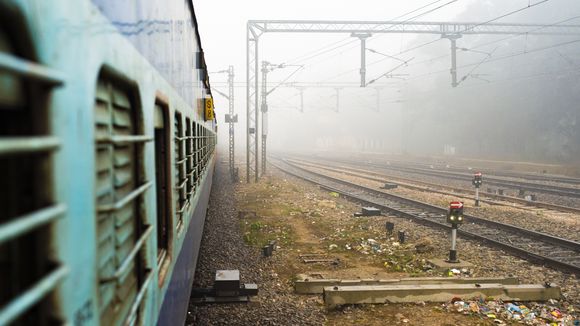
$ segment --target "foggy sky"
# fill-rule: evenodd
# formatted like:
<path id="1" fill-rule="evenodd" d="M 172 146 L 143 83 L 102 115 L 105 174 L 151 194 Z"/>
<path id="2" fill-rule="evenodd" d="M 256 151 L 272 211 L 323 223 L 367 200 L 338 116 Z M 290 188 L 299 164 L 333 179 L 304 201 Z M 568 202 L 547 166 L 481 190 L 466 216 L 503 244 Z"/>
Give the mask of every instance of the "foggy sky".
<path id="1" fill-rule="evenodd" d="M 533 50 L 565 42 L 577 40 L 580 36 L 517 36 L 501 42 L 494 42 L 506 36 L 465 36 L 458 41 L 459 47 L 476 49 L 481 52 L 458 51 L 458 78 L 467 77 L 457 89 L 450 86 L 449 42 L 434 35 L 388 34 L 369 37 L 367 48 L 391 55 L 430 41 L 435 43 L 395 56 L 403 60 L 411 60 L 408 66 L 395 70 L 403 79 L 381 79 L 379 92 L 374 87 L 361 88 L 353 87 L 340 89 L 340 113 L 335 113 L 336 91 L 332 88 L 307 88 L 304 92 L 305 113 L 297 112 L 301 101 L 295 88 L 279 88 L 269 96 L 269 149 L 363 150 L 380 152 L 442 154 L 444 145 L 452 145 L 460 155 L 468 156 L 551 161 L 580 159 L 580 134 L 577 130 L 580 111 L 579 58 L 580 42 L 543 51 Z M 246 21 L 253 19 L 389 20 L 433 1 L 243 1 L 207 1 L 194 1 L 209 71 L 218 71 L 234 64 L 236 71 L 236 111 L 240 119 L 236 132 L 238 149 L 245 149 L 245 127 Z M 360 48 L 358 41 L 345 34 L 268 34 L 261 36 L 260 59 L 276 63 L 305 64 L 288 82 L 328 83 L 359 83 Z M 414 20 L 419 21 L 464 21 L 483 22 L 539 1 L 460 0 Z M 497 21 L 519 23 L 550 24 L 580 15 L 580 4 L 573 0 L 552 0 Z M 367 81 L 377 77 L 401 63 L 367 51 Z M 227 129 L 222 117 L 227 110 L 227 100 L 214 93 L 221 131 L 221 144 L 225 146 Z M 293 72 L 295 68 L 288 67 L 269 73 L 270 89 Z M 211 74 L 213 88 L 226 91 L 225 74 Z M 320 48 L 333 43 L 343 46 L 322 55 L 307 55 Z M 473 66 L 461 67 L 480 62 L 488 56 L 491 52 L 490 60 L 512 55 L 514 57 L 483 64 L 472 71 Z M 404 20 L 449 1 L 442 2 L 399 20 Z M 579 18 L 566 24 L 580 24 Z M 530 50 L 534 52 L 524 55 L 517 55 Z"/>

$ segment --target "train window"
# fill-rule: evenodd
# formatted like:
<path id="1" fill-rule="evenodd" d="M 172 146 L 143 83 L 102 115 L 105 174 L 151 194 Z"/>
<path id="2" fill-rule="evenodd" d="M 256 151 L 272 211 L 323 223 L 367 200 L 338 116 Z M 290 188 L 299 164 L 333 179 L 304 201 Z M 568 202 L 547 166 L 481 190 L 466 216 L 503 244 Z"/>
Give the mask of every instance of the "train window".
<path id="1" fill-rule="evenodd" d="M 196 122 L 192 122 L 192 131 L 193 129 L 192 142 L 193 147 L 192 149 L 193 159 L 193 163 L 194 165 L 192 170 L 193 176 L 192 180 L 195 186 L 197 186 L 199 181 L 198 178 L 199 178 L 198 171 L 198 139 L 197 141 L 198 133 L 198 125 Z"/>
<path id="2" fill-rule="evenodd" d="M 191 122 L 190 118 L 186 118 L 186 156 L 187 160 L 186 164 L 187 182 L 187 195 L 190 199 L 194 193 L 193 164 L 193 157 L 194 155 L 192 150 L 193 148 L 193 138 Z"/>
<path id="3" fill-rule="evenodd" d="M 207 158 L 209 151 L 207 139 L 207 128 L 203 128 L 203 164 L 204 168 L 207 168 Z"/>
<path id="4" fill-rule="evenodd" d="M 166 258 L 169 258 L 170 250 L 171 225 L 170 192 L 171 187 L 169 175 L 170 173 L 169 166 L 169 150 L 170 146 L 169 141 L 168 114 L 167 116 L 168 108 L 160 103 L 155 103 L 154 122 L 155 156 L 156 189 L 157 193 L 157 250 L 158 264 L 162 265 Z M 161 283 L 163 277 L 160 277 Z"/>
<path id="5" fill-rule="evenodd" d="M 184 152 L 184 141 L 182 116 L 179 112 L 175 112 L 175 133 L 174 137 L 175 141 L 175 169 L 176 171 L 175 176 L 176 184 L 175 188 L 176 192 L 176 207 L 178 220 L 176 226 L 178 229 L 182 227 L 183 217 L 186 207 L 186 195 L 185 197 L 187 179 L 185 175 L 185 166 L 186 160 Z"/>
<path id="6" fill-rule="evenodd" d="M 46 325 L 60 323 L 54 320 L 56 312 L 51 299 L 53 291 L 66 275 L 67 268 L 57 262 L 51 234 L 51 226 L 59 218 L 63 217 L 66 210 L 65 205 L 55 202 L 52 180 L 52 156 L 60 145 L 59 139 L 49 135 L 47 97 L 52 87 L 62 83 L 57 72 L 27 59 L 31 57 L 21 46 L 24 42 L 25 28 L 17 24 L 10 24 L 18 15 L 0 5 L 0 53 L 4 59 L 0 64 L 0 187 L 1 191 L 0 200 L 0 324 L 21 325 Z M 12 16 L 9 20 L 5 15 Z"/>
<path id="7" fill-rule="evenodd" d="M 97 83 L 95 104 L 96 172 L 96 206 L 98 282 L 98 304 L 100 315 L 100 323 L 104 325 L 114 325 L 130 322 L 137 318 L 143 295 L 151 276 L 145 265 L 145 244 L 153 229 L 151 225 L 145 225 L 143 194 L 152 186 L 152 182 L 145 181 L 141 159 L 144 143 L 153 140 L 139 132 L 137 107 L 132 99 L 130 88 L 126 84 L 102 76 Z"/>
<path id="8" fill-rule="evenodd" d="M 201 126 L 198 122 L 197 127 L 197 133 L 196 142 L 197 146 L 196 151 L 197 152 L 196 157 L 196 169 L 198 174 L 198 186 L 201 180 L 200 176 L 201 176 L 202 171 L 201 152 Z"/>
<path id="9" fill-rule="evenodd" d="M 202 172 L 202 174 L 205 168 L 205 149 L 204 136 L 204 132 L 205 128 L 202 126 L 200 130 L 201 131 L 200 138 L 200 148 L 201 146 L 200 153 L 200 168 Z"/>
<path id="10" fill-rule="evenodd" d="M 202 127 L 202 135 L 201 139 L 202 153 L 202 170 L 206 171 L 205 170 L 206 160 L 205 162 L 206 155 L 206 151 L 205 132 L 205 127 Z"/>

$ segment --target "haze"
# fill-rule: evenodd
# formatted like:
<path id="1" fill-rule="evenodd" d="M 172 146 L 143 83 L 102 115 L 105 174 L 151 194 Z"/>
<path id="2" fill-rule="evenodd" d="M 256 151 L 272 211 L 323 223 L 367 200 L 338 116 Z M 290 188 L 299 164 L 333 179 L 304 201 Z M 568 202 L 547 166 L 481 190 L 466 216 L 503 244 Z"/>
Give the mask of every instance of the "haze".
<path id="1" fill-rule="evenodd" d="M 260 61 L 290 65 L 268 73 L 268 90 L 278 86 L 268 97 L 269 113 L 268 150 L 292 150 L 403 153 L 422 155 L 452 154 L 470 157 L 569 163 L 580 161 L 580 133 L 578 125 L 580 112 L 580 35 L 466 35 L 457 41 L 457 60 L 459 85 L 452 88 L 450 72 L 450 41 L 437 35 L 397 34 L 375 34 L 367 40 L 367 82 L 391 71 L 392 78 L 382 78 L 365 88 L 360 88 L 360 41 L 346 33 L 266 33 L 260 39 Z M 210 72 L 226 69 L 230 64 L 236 68 L 235 109 L 240 121 L 236 126 L 236 146 L 239 154 L 245 154 L 246 88 L 246 22 L 251 19 L 378 20 L 457 22 L 486 22 L 517 10 L 523 9 L 493 22 L 498 23 L 563 24 L 580 25 L 580 2 L 573 0 L 528 1 L 474 0 L 441 1 L 409 15 L 405 14 L 435 1 L 376 1 L 370 0 L 348 1 L 233 1 L 214 0 L 194 2 Z M 227 148 L 227 126 L 223 120 L 228 107 L 226 98 L 214 93 L 222 149 Z M 211 73 L 212 88 L 227 92 L 226 75 Z M 303 112 L 301 112 L 299 85 L 303 86 Z M 338 111 L 336 95 L 340 85 Z M 412 17 L 436 9 L 417 18 Z"/>

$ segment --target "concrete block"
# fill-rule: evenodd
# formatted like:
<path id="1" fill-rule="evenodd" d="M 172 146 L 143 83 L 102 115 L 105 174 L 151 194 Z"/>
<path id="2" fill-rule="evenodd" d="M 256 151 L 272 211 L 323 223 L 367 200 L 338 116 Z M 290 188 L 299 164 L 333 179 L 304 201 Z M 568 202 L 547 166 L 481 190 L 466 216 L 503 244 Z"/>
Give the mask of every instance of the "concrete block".
<path id="1" fill-rule="evenodd" d="M 456 297 L 464 298 L 483 297 L 491 297 L 505 301 L 544 301 L 550 299 L 559 299 L 561 295 L 561 289 L 555 286 L 547 288 L 542 285 L 505 285 L 492 283 L 490 284 L 441 284 L 407 285 L 349 286 L 343 286 L 325 287 L 323 295 L 325 304 L 330 307 L 347 304 L 382 304 L 387 302 L 394 303 L 409 303 L 421 301 L 426 302 L 447 302 Z"/>
<path id="2" fill-rule="evenodd" d="M 214 284 L 214 288 L 218 296 L 236 295 L 240 288 L 240 275 L 239 270 L 217 270 L 215 275 Z"/>
<path id="3" fill-rule="evenodd" d="M 428 260 L 428 263 L 434 266 L 436 270 L 441 271 L 445 271 L 451 269 L 457 269 L 468 268 L 473 267 L 473 264 L 467 261 L 461 260 L 459 262 L 455 263 L 450 263 L 442 259 L 434 258 L 436 259 L 432 259 Z"/>
<path id="4" fill-rule="evenodd" d="M 364 207 L 363 206 L 362 211 L 363 216 L 380 216 L 381 214 L 381 210 L 374 207 Z"/>
<path id="5" fill-rule="evenodd" d="M 395 189 L 399 186 L 397 184 L 389 183 L 385 183 L 383 187 L 380 188 L 387 190 L 393 189 Z"/>
<path id="6" fill-rule="evenodd" d="M 350 280 L 332 279 L 311 279 L 304 275 L 299 275 L 297 281 L 295 281 L 295 292 L 298 294 L 322 294 L 325 287 L 342 286 L 363 286 L 386 285 L 409 285 L 432 284 L 486 284 L 490 283 L 508 285 L 515 285 L 519 284 L 519 280 L 513 277 L 503 278 L 467 278 L 445 277 L 430 277 L 412 278 L 390 279 L 354 279 Z"/>

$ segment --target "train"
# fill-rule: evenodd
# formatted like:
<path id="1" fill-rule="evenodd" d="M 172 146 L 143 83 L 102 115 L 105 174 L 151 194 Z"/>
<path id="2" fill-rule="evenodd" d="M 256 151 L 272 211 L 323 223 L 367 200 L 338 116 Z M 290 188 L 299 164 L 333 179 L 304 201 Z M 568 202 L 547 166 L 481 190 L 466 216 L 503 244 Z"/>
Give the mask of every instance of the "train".
<path id="1" fill-rule="evenodd" d="M 189 0 L 0 0 L 0 325 L 184 325 L 198 256 L 216 161 L 217 128 L 208 73 L 193 3 Z"/>

